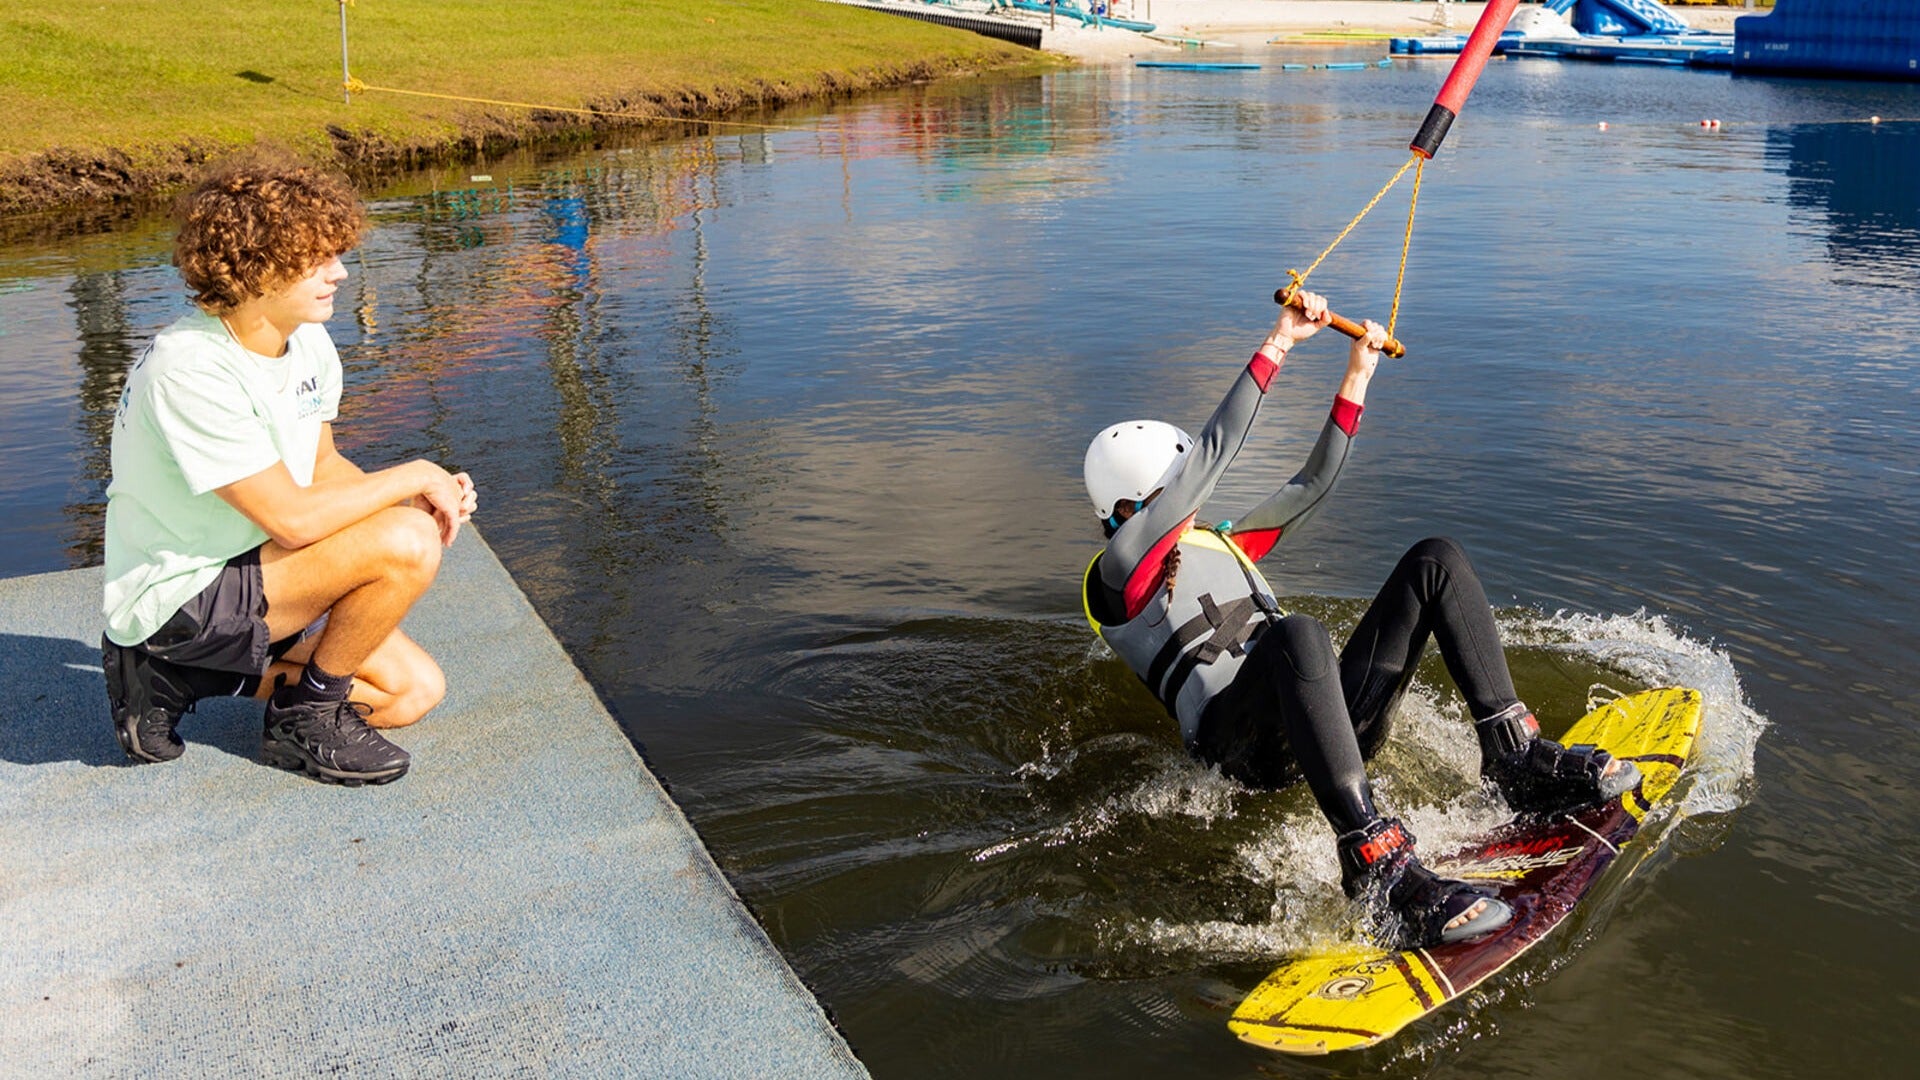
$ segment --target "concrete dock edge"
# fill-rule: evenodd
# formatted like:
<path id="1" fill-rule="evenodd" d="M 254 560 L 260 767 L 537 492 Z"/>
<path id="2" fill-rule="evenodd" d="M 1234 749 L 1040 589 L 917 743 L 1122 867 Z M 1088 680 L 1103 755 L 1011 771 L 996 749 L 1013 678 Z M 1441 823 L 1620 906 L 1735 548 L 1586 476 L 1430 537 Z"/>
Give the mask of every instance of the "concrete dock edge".
<path id="1" fill-rule="evenodd" d="M 469 530 L 447 554 L 438 582 L 405 625 L 443 664 L 452 690 L 442 708 L 394 738 L 414 755 L 412 773 L 392 785 L 355 789 L 327 786 L 257 764 L 259 705 L 235 700 L 204 701 L 181 727 L 189 749 L 179 762 L 128 766 L 109 725 L 98 660 L 99 569 L 0 580 L 0 926 L 0 1076 L 450 1076 L 865 1077 L 865 1070 L 738 899 L 686 821 L 490 550 Z"/>

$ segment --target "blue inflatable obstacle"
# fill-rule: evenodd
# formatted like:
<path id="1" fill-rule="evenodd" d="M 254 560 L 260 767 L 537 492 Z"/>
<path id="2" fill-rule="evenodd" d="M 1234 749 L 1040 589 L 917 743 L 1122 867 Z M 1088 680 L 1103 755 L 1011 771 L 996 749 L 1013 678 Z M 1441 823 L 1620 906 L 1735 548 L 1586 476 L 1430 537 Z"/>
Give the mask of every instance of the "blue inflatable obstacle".
<path id="1" fill-rule="evenodd" d="M 1642 44 L 1674 44 L 1671 39 L 1701 37 L 1726 37 L 1691 27 L 1685 20 L 1654 0 L 1544 0 L 1540 8 L 1564 18 L 1573 31 L 1586 38 L 1649 39 Z M 1567 45 L 1565 39 L 1517 28 L 1539 26 L 1528 22 L 1529 16 L 1524 8 L 1503 32 L 1495 49 L 1497 53 L 1566 56 L 1591 59 L 1614 59 L 1612 52 L 1596 51 L 1592 42 L 1577 50 Z M 1420 38 L 1393 38 L 1389 50 L 1396 54 L 1451 54 L 1461 52 L 1467 38 L 1463 34 Z"/>
<path id="2" fill-rule="evenodd" d="M 1696 32 L 1682 19 L 1654 0 L 1546 0 L 1542 7 L 1568 17 L 1573 28 L 1584 35 L 1631 37 L 1654 35 L 1684 35 Z"/>
<path id="3" fill-rule="evenodd" d="M 1735 22 L 1734 71 L 1920 81 L 1920 0 L 1779 0 L 1771 14 L 1739 17 Z"/>

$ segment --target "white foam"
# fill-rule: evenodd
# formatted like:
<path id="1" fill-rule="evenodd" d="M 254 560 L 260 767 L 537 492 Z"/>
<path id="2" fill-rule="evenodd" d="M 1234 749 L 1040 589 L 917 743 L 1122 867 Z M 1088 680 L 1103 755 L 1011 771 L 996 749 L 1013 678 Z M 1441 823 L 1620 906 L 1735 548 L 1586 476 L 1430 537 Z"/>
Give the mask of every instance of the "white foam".
<path id="1" fill-rule="evenodd" d="M 1206 825 L 1235 815 L 1235 800 L 1246 789 L 1220 775 L 1219 771 L 1184 758 L 1165 760 L 1157 772 L 1132 788 L 1109 797 L 1060 824 L 1027 836 L 990 845 L 972 855 L 973 862 L 984 862 L 1036 842 L 1049 846 L 1092 839 L 1138 818 L 1165 820 L 1185 817 Z M 1042 760 L 1021 765 L 1014 772 L 1025 779 L 1054 779 L 1074 757 L 1071 751 L 1061 760 L 1055 761 L 1050 754 L 1044 754 Z"/>
<path id="2" fill-rule="evenodd" d="M 1675 811 L 1679 817 L 1729 813 L 1743 804 L 1751 793 L 1757 743 L 1768 722 L 1745 699 L 1733 663 L 1725 652 L 1677 632 L 1664 618 L 1641 611 L 1628 615 L 1599 616 L 1568 612 L 1503 621 L 1502 631 L 1511 643 L 1529 643 L 1590 658 L 1649 686 L 1679 685 L 1698 689 L 1704 697 L 1703 717 L 1690 766 L 1691 784 Z"/>

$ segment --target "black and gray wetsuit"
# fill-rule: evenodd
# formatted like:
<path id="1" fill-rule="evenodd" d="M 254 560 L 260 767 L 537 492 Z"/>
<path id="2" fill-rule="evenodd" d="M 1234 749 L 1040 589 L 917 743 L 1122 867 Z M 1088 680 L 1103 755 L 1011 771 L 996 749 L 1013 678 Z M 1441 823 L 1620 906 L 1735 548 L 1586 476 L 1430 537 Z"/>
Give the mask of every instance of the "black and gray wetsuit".
<path id="1" fill-rule="evenodd" d="M 1280 786 L 1304 775 L 1337 832 L 1356 829 L 1376 817 L 1362 764 L 1383 742 L 1393 710 L 1432 635 L 1476 718 L 1490 716 L 1517 701 L 1482 587 L 1458 544 L 1440 538 L 1420 542 L 1405 555 L 1336 659 L 1327 631 L 1312 617 L 1284 614 L 1255 564 L 1313 514 L 1330 493 L 1349 455 L 1363 408 L 1339 396 L 1306 463 L 1285 485 L 1222 532 L 1195 525 L 1198 512 L 1243 445 L 1279 366 L 1256 353 L 1200 433 L 1180 469 L 1152 502 L 1121 525 L 1089 567 L 1082 587 L 1090 622 L 1177 720 L 1187 748 L 1233 777 L 1258 786 Z"/>

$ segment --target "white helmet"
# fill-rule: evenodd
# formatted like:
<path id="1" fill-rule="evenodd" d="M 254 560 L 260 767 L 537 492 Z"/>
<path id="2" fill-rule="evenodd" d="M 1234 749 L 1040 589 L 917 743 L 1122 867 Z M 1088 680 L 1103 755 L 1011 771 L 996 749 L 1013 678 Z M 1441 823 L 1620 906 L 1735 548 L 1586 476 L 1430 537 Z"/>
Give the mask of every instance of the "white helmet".
<path id="1" fill-rule="evenodd" d="M 1113 425 L 1098 433 L 1087 450 L 1083 466 L 1085 484 L 1093 502 L 1096 516 L 1103 521 L 1111 517 L 1118 501 L 1141 501 L 1158 489 L 1180 468 L 1193 444 L 1192 436 L 1171 424 L 1149 420 L 1133 420 Z"/>

